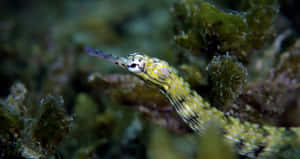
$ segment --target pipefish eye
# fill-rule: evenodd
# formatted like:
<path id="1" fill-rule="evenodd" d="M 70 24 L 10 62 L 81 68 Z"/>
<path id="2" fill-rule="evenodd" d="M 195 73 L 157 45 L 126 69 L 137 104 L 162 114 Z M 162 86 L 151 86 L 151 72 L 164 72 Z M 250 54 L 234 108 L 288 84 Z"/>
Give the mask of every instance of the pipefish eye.
<path id="1" fill-rule="evenodd" d="M 135 64 L 131 64 L 129 67 L 133 68 L 139 65 Z"/>
<path id="2" fill-rule="evenodd" d="M 144 71 L 145 64 L 144 63 L 144 56 L 137 53 L 135 53 L 130 55 L 129 54 L 127 66 L 127 70 L 134 73 L 139 73 Z"/>

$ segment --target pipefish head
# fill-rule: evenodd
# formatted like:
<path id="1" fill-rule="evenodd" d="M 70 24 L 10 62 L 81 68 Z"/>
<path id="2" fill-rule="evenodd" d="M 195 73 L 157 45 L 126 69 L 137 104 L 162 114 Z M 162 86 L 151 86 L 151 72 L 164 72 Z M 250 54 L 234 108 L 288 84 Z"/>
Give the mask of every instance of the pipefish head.
<path id="1" fill-rule="evenodd" d="M 167 62 L 164 61 L 156 58 L 152 58 L 146 55 L 141 54 L 136 52 L 128 55 L 127 57 L 119 57 L 109 54 L 105 53 L 102 51 L 90 48 L 91 47 L 85 47 L 86 52 L 90 55 L 99 57 L 109 61 L 116 64 L 117 65 L 130 72 L 139 77 L 143 80 L 147 82 L 149 82 L 159 87 L 162 87 L 169 80 L 167 80 L 170 75 L 170 68 Z"/>

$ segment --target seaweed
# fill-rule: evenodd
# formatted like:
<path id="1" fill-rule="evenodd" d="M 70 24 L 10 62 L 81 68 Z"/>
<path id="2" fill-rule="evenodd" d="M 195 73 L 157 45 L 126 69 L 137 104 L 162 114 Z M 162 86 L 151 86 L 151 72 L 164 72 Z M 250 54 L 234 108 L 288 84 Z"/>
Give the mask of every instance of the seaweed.
<path id="1" fill-rule="evenodd" d="M 190 52 L 196 55 L 203 54 L 209 57 L 212 57 L 217 54 L 224 54 L 229 51 L 230 51 L 232 55 L 236 56 L 243 61 L 247 61 L 248 56 L 255 49 L 263 48 L 265 43 L 273 36 L 272 23 L 278 12 L 278 6 L 276 0 L 254 1 L 249 1 L 249 8 L 244 12 L 226 12 L 212 4 L 202 0 L 182 0 L 175 3 L 171 11 L 174 19 L 174 32 L 175 34 L 174 39 L 175 43 L 184 48 L 190 50 Z"/>
<path id="2" fill-rule="evenodd" d="M 0 154 L 2 158 L 36 158 L 36 159 L 49 157 L 54 151 L 61 141 L 68 133 L 71 120 L 66 114 L 62 106 L 63 105 L 63 101 L 62 97 L 55 97 L 49 94 L 44 98 L 42 98 L 39 106 L 40 110 L 40 115 L 32 114 L 31 108 L 35 108 L 31 105 L 27 105 L 31 103 L 30 99 L 28 99 L 27 90 L 24 85 L 20 83 L 16 83 L 11 89 L 11 93 L 5 100 L 1 100 L 1 124 L 0 139 L 2 147 Z"/>
<path id="3" fill-rule="evenodd" d="M 70 123 L 72 120 L 72 118 L 68 118 L 65 113 L 63 106 L 63 101 L 62 97 L 56 97 L 49 95 L 48 95 L 40 101 L 41 103 L 40 107 L 42 108 L 42 111 L 38 117 L 32 131 L 34 139 L 38 141 L 41 146 L 45 149 L 50 152 L 55 148 L 57 144 L 61 142 L 64 136 L 69 133 L 70 127 Z"/>
<path id="4" fill-rule="evenodd" d="M 213 101 L 213 105 L 226 108 L 227 107 L 232 104 L 234 100 L 236 100 L 242 92 L 243 91 L 243 87 L 246 85 L 247 81 L 247 76 L 248 74 L 246 68 L 239 62 L 233 57 L 227 54 L 228 55 L 214 57 L 210 63 L 208 64 L 207 69 L 212 87 L 211 93 L 212 98 L 211 101 Z"/>
<path id="5" fill-rule="evenodd" d="M 298 23 L 299 13 L 296 0 L 280 1 L 281 7 L 276 0 L 246 0 L 238 2 L 231 0 L 178 0 L 174 1 L 162 0 L 145 1 L 135 0 L 125 0 L 97 1 L 89 0 L 43 1 L 33 0 L 27 1 L 2 1 L 0 8 L 0 120 L 0 158 L 79 158 L 83 159 L 98 158 L 236 158 L 213 127 L 208 129 L 202 137 L 196 136 L 178 116 L 169 102 L 156 88 L 149 87 L 146 83 L 127 73 L 122 74 L 116 67 L 83 54 L 83 45 L 89 45 L 120 56 L 125 56 L 131 52 L 139 52 L 168 61 L 198 94 L 228 115 L 233 116 L 245 121 L 282 126 L 299 126 L 300 122 L 298 117 L 300 107 L 299 94 L 300 67 Z M 287 148 L 276 158 L 297 158 L 299 147 Z"/>

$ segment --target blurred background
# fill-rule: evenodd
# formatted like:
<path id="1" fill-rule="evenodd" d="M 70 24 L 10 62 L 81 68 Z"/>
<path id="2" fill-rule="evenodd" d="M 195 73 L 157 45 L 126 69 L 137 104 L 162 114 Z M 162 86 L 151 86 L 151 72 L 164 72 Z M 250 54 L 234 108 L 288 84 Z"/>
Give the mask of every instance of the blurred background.
<path id="1" fill-rule="evenodd" d="M 297 117 L 300 113 L 299 89 L 300 71 L 300 43 L 299 39 L 300 19 L 299 0 L 261 0 L 243 0 L 239 2 L 232 0 L 150 0 L 26 0 L 1 0 L 0 5 L 0 149 L 0 158 L 55 158 L 78 159 L 132 159 L 136 158 L 165 159 L 169 158 L 226 159 L 243 158 L 232 151 L 232 146 L 225 144 L 214 128 L 208 127 L 203 136 L 196 135 L 185 125 L 173 110 L 169 102 L 154 88 L 146 86 L 143 82 L 106 61 L 88 56 L 82 47 L 86 45 L 120 56 L 125 56 L 133 52 L 139 52 L 166 60 L 177 68 L 181 74 L 199 94 L 223 111 L 244 120 L 281 126 L 291 126 L 300 125 L 300 121 Z M 278 158 L 289 158 L 300 154 L 299 148 L 282 154 Z M 208 11 L 208 16 L 192 6 L 199 6 Z M 247 36 L 246 40 L 240 40 L 241 36 Z M 229 77 L 237 77 L 232 83 Z M 209 74 L 215 71 L 221 74 Z M 200 3 L 207 3 L 209 7 Z M 224 89 L 219 86 L 224 84 Z"/>

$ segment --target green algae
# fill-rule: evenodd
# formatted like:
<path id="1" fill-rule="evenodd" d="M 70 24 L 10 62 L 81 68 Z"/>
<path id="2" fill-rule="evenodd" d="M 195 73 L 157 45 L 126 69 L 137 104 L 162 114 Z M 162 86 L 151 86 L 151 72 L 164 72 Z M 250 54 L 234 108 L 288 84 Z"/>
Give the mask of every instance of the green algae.
<path id="1" fill-rule="evenodd" d="M 12 1 L 21 8 L 11 10 L 11 2 L 5 2 L 1 5 L 0 30 L 0 85 L 1 89 L 0 114 L 0 158 L 37 158 L 41 156 L 56 158 L 162 158 L 166 156 L 170 158 L 234 158 L 223 146 L 222 139 L 210 130 L 202 137 L 190 137 L 192 132 L 178 117 L 171 105 L 156 89 L 149 87 L 138 79 L 128 75 L 110 73 L 122 71 L 116 67 L 83 54 L 82 45 L 91 45 L 117 55 L 126 55 L 131 52 L 138 51 L 151 56 L 162 58 L 178 69 L 184 79 L 188 81 L 193 89 L 206 99 L 210 99 L 217 106 L 229 115 L 256 122 L 287 126 L 299 125 L 299 55 L 299 44 L 292 46 L 298 35 L 291 30 L 290 21 L 286 19 L 284 14 L 280 13 L 279 21 L 275 19 L 279 8 L 274 0 L 248 0 L 240 2 L 209 0 L 178 0 L 172 6 L 161 0 L 145 1 L 132 0 L 126 1 L 49 1 L 41 2 L 34 0 L 26 2 Z M 274 45 L 269 45 L 273 37 L 279 38 L 286 28 L 295 39 L 289 42 L 278 43 L 274 40 Z M 250 75 L 248 83 L 241 82 L 243 78 L 236 79 L 229 83 L 230 77 L 237 77 L 246 67 Z M 297 158 L 298 148 L 288 149 L 277 158 Z M 68 114 L 72 114 L 74 120 L 70 121 Z M 229 63 L 217 63 L 223 60 Z M 157 130 L 158 126 L 166 130 Z M 211 71 L 205 72 L 206 66 Z M 168 10 L 171 6 L 171 11 L 168 16 Z M 100 71 L 100 75 L 92 74 Z M 283 24 L 284 28 L 277 30 Z M 229 52 L 230 58 L 225 56 Z M 233 7 L 234 11 L 227 9 Z M 270 49 L 264 50 L 265 46 Z M 24 85 L 16 82 L 21 81 Z M 64 99 L 62 104 L 61 95 Z"/>
<path id="2" fill-rule="evenodd" d="M 225 56 L 220 56 L 214 57 L 210 63 L 208 64 L 207 69 L 212 87 L 211 93 L 212 93 L 213 98 L 212 100 L 214 105 L 221 107 L 227 107 L 227 106 L 232 104 L 235 99 L 242 93 L 243 89 L 243 88 L 246 84 L 247 80 L 247 76 L 248 74 L 246 68 L 239 62 L 233 57 L 229 55 L 223 55 Z"/>
<path id="3" fill-rule="evenodd" d="M 46 97 L 41 99 L 39 107 L 40 109 L 40 115 L 34 114 L 29 110 L 36 107 L 27 104 L 33 103 L 28 97 L 26 87 L 21 83 L 16 83 L 11 89 L 11 94 L 5 100 L 1 100 L 1 123 L 1 132 L 0 134 L 1 144 L 7 144 L 6 149 L 2 149 L 0 154 L 6 157 L 31 158 L 37 159 L 42 158 L 49 157 L 51 154 L 68 132 L 71 119 L 64 113 L 62 97 L 58 98 L 48 94 Z"/>
<path id="4" fill-rule="evenodd" d="M 174 29 L 175 33 L 174 40 L 180 46 L 189 50 L 196 55 L 202 52 L 211 57 L 217 52 L 223 54 L 229 51 L 234 55 L 245 61 L 248 55 L 255 49 L 263 48 L 266 42 L 272 35 L 272 23 L 278 11 L 275 0 L 257 1 L 251 1 L 249 9 L 245 12 L 225 12 L 211 4 L 201 0 L 183 0 L 175 3 L 171 11 L 174 18 Z"/>
<path id="5" fill-rule="evenodd" d="M 39 144 L 45 149 L 49 151 L 54 149 L 56 147 L 57 143 L 60 143 L 65 136 L 65 135 L 69 133 L 70 127 L 70 123 L 72 119 L 67 117 L 67 115 L 64 110 L 63 105 L 63 101 L 62 97 L 56 97 L 49 95 L 46 96 L 46 97 L 41 100 L 41 105 L 42 111 L 38 117 L 36 123 L 33 128 L 32 132 L 35 140 L 39 141 Z"/>
<path id="6" fill-rule="evenodd" d="M 184 78 L 191 86 L 191 87 L 195 87 L 203 85 L 207 85 L 207 77 L 204 70 L 200 69 L 199 68 L 199 67 L 192 65 L 190 65 L 184 64 L 179 67 L 180 72 Z"/>
<path id="7" fill-rule="evenodd" d="M 24 107 L 24 101 L 27 94 L 27 90 L 23 84 L 19 83 L 16 83 L 11 89 L 12 95 L 8 96 L 6 100 L 0 100 L 1 104 L 0 110 L 1 118 L 1 127 L 0 131 L 3 133 L 8 133 L 9 129 L 13 129 L 16 131 L 19 129 L 25 128 L 24 127 L 22 120 L 26 112 L 27 107 Z"/>

